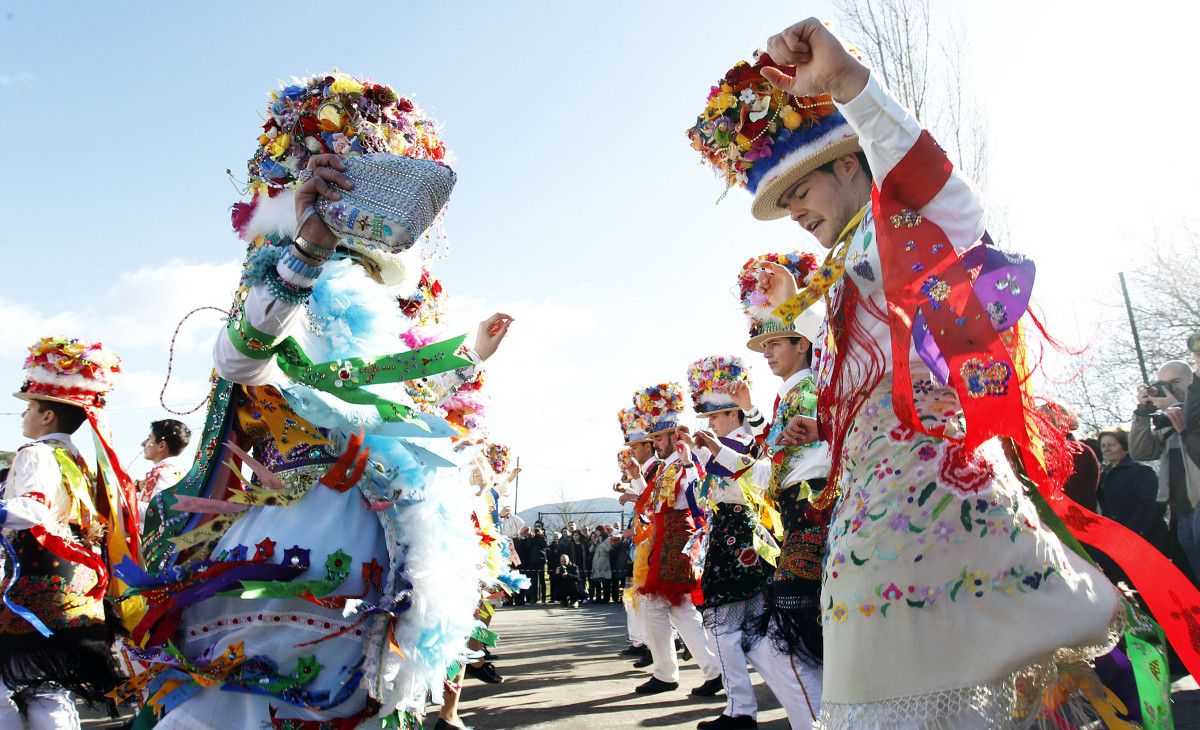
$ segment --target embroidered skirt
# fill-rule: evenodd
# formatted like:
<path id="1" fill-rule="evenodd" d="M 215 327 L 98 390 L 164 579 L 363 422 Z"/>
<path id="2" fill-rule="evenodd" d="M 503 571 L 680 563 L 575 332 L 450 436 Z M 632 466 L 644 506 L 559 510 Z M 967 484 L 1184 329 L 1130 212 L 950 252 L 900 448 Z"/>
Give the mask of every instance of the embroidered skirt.
<path id="1" fill-rule="evenodd" d="M 955 442 L 904 431 L 894 416 L 890 383 L 886 381 L 866 401 L 846 437 L 841 484 L 842 496 L 831 521 L 821 597 L 825 650 L 822 725 L 829 727 L 923 727 L 935 718 L 959 717 L 963 726 L 1006 726 L 1017 712 L 1038 712 L 1037 696 L 1017 689 L 1043 686 L 1029 677 L 1051 678 L 1062 661 L 1085 659 L 1104 650 L 1117 604 L 1117 593 L 1099 571 L 1069 550 L 1041 521 L 995 441 L 968 459 Z M 914 372 L 918 412 L 926 423 L 950 423 L 959 409 L 956 395 Z"/>
<path id="2" fill-rule="evenodd" d="M 806 499 L 798 499 L 799 485 L 784 488 L 779 497 L 780 516 L 785 533 L 775 571 L 771 578 L 759 611 L 746 617 L 744 630 L 751 642 L 763 636 L 774 643 L 777 652 L 797 658 L 812 666 L 821 664 L 823 651 L 821 615 L 819 602 L 822 561 L 827 533 L 829 510 L 816 510 Z M 824 486 L 824 480 L 811 480 L 811 487 L 815 493 Z"/>
<path id="3" fill-rule="evenodd" d="M 65 688 L 89 704 L 103 703 L 105 694 L 121 682 L 112 650 L 114 634 L 108 623 L 102 598 L 91 598 L 86 595 L 96 584 L 98 576 L 91 568 L 59 558 L 41 547 L 28 531 L 14 531 L 9 535 L 21 569 L 20 578 L 11 586 L 8 596 L 12 602 L 30 611 L 54 633 L 46 638 L 24 619 L 0 603 L 0 679 L 14 692 L 30 696 L 45 688 Z"/>
<path id="4" fill-rule="evenodd" d="M 693 568 L 691 557 L 683 552 L 688 541 L 695 532 L 695 524 L 689 510 L 667 509 L 653 514 L 653 541 L 649 550 L 646 583 L 638 588 L 639 593 L 659 597 L 674 605 L 679 605 L 688 599 L 699 606 L 703 601 L 699 578 Z"/>
<path id="5" fill-rule="evenodd" d="M 749 508 L 741 504 L 719 503 L 709 523 L 708 547 L 701 582 L 704 599 L 703 610 L 708 611 L 717 607 L 745 600 L 762 592 L 767 583 L 770 565 L 760 559 L 753 546 L 753 519 Z"/>

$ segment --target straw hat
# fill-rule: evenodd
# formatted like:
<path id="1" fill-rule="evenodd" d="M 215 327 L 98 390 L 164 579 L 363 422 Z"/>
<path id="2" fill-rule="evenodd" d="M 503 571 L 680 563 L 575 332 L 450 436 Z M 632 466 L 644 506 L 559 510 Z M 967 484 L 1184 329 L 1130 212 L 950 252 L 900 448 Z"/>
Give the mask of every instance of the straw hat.
<path id="1" fill-rule="evenodd" d="M 642 419 L 648 424 L 647 433 L 651 436 L 678 428 L 681 424 L 680 419 L 684 406 L 681 386 L 675 383 L 661 383 L 635 392 L 633 404 Z"/>
<path id="2" fill-rule="evenodd" d="M 732 387 L 740 382 L 749 387 L 749 369 L 740 357 L 719 355 L 699 359 L 689 367 L 688 382 L 695 412 L 699 417 L 707 417 L 723 412 L 740 410 L 740 406 L 735 403 L 731 394 Z"/>
<path id="3" fill-rule="evenodd" d="M 792 251 L 788 253 L 768 253 L 749 260 L 744 264 L 739 274 L 739 295 L 748 324 L 749 333 L 748 348 L 757 352 L 762 352 L 767 341 L 781 337 L 803 336 L 811 342 L 816 342 L 824 316 L 824 306 L 820 301 L 803 312 L 790 324 L 785 324 L 775 313 L 765 294 L 758 290 L 758 273 L 763 264 L 770 263 L 781 265 L 792 274 L 798 287 L 803 288 L 819 266 L 813 254 Z"/>
<path id="4" fill-rule="evenodd" d="M 754 65 L 739 61 L 710 91 L 704 110 L 687 133 L 694 147 L 725 182 L 727 187 L 740 186 L 755 195 L 751 211 L 755 218 L 768 221 L 788 214 L 781 197 L 801 179 L 818 168 L 843 156 L 861 151 L 857 135 L 838 111 L 829 95 L 796 97 L 773 87 L 761 73 L 764 67 L 778 67 L 767 54 L 756 53 Z"/>
<path id="5" fill-rule="evenodd" d="M 115 384 L 120 372 L 120 358 L 100 344 L 62 337 L 46 337 L 31 346 L 25 362 L 26 379 L 21 388 L 14 396 L 20 399 L 50 401 L 88 408 L 104 408 L 106 396 Z"/>

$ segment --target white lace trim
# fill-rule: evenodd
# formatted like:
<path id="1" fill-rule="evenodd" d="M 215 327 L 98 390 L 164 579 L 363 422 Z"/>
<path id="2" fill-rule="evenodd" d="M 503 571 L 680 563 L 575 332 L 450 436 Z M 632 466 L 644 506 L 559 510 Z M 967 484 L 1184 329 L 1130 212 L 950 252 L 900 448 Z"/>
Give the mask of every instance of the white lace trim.
<path id="1" fill-rule="evenodd" d="M 1118 639 L 1120 626 L 1113 626 L 1107 643 L 1086 647 L 1062 648 L 1046 660 L 1029 666 L 999 680 L 974 686 L 857 704 L 822 702 L 819 725 L 822 730 L 854 730 L 916 728 L 924 730 L 949 730 L 953 728 L 1023 729 L 1030 728 L 1061 728 L 1063 720 L 1069 721 L 1068 727 L 1086 727 L 1100 717 L 1079 690 L 1098 686 L 1099 680 L 1091 669 L 1090 660 L 1109 651 Z"/>

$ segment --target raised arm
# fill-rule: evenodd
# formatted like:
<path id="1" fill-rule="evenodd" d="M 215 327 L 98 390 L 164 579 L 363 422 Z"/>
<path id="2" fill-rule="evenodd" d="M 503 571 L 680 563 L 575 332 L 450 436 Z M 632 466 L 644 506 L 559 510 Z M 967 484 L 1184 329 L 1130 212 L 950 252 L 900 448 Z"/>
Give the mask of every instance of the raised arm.
<path id="1" fill-rule="evenodd" d="M 877 187 L 914 145 L 923 130 L 918 120 L 881 85 L 875 75 L 845 49 L 839 39 L 816 18 L 810 18 L 788 28 L 770 39 L 767 50 L 777 63 L 796 66 L 793 76 L 774 68 L 763 69 L 764 76 L 777 87 L 795 95 L 829 93 L 848 123 L 858 134 Z M 955 170 L 943 188 L 920 213 L 943 229 L 951 243 L 960 249 L 971 245 L 983 235 L 983 208 L 976 192 L 966 178 Z"/>

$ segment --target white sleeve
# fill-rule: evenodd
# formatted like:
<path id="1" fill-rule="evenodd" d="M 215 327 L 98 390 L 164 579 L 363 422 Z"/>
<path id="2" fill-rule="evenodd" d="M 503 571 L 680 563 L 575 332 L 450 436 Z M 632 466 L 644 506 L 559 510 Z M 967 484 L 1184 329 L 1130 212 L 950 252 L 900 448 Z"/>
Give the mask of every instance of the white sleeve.
<path id="1" fill-rule="evenodd" d="M 880 84 L 872 72 L 864 89 L 851 101 L 837 105 L 850 126 L 856 131 L 877 185 L 881 183 L 913 146 L 922 132 L 922 127 L 915 117 Z M 960 250 L 978 241 L 984 231 L 984 212 L 977 192 L 956 167 L 944 186 L 928 205 L 918 212 L 942 228 L 951 243 Z"/>
<path id="2" fill-rule="evenodd" d="M 301 304 L 289 304 L 273 296 L 265 284 L 260 283 L 251 287 L 244 306 L 244 316 L 249 324 L 267 334 L 282 337 L 290 335 L 301 321 L 305 306 Z M 279 371 L 273 356 L 260 360 L 248 357 L 239 351 L 229 339 L 228 333 L 223 330 L 218 334 L 213 353 L 214 363 L 218 376 L 235 383 L 252 386 L 270 384 L 278 380 Z M 279 263 L 276 270 L 281 279 L 296 286 L 306 288 L 311 287 L 317 279 L 305 277 Z"/>
<path id="3" fill-rule="evenodd" d="M 11 467 L 9 476 L 4 485 L 3 495 L 10 516 L 6 526 L 12 529 L 24 529 L 33 524 L 48 524 L 65 521 L 70 515 L 70 498 L 63 485 L 62 473 L 51 446 L 36 444 L 19 450 Z M 26 496 L 34 493 L 41 494 L 47 502 L 43 505 L 38 499 Z M 35 520 L 22 528 L 14 526 L 16 522 Z"/>

